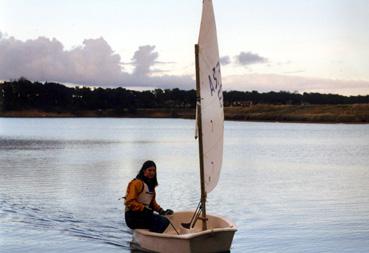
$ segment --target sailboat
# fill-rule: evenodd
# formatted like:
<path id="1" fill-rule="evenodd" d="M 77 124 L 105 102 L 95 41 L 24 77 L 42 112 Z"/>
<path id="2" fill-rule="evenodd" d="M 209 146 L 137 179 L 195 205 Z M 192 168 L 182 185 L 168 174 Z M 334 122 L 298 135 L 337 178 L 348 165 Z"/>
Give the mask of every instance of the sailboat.
<path id="1" fill-rule="evenodd" d="M 224 121 L 223 96 L 216 28 L 212 0 L 203 0 L 201 24 L 198 42 L 195 46 L 196 80 L 197 99 L 196 120 L 198 136 L 201 190 L 201 199 L 198 206 L 195 211 L 185 211 L 177 212 L 167 217 L 170 221 L 170 226 L 162 233 L 153 233 L 146 229 L 135 229 L 133 235 L 133 241 L 131 245 L 135 245 L 141 250 L 152 252 L 175 252 L 179 253 L 196 252 L 224 252 L 229 251 L 231 246 L 234 235 L 237 230 L 235 224 L 226 218 L 215 215 L 208 214 L 206 211 L 206 202 L 207 194 L 211 192 L 216 186 L 219 178 L 223 157 L 223 143 Z"/>

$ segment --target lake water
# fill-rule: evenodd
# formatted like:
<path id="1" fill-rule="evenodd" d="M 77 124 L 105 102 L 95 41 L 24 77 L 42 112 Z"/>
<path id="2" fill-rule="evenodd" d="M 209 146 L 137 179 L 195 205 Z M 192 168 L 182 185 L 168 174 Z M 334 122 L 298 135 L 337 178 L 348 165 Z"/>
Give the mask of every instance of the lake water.
<path id="1" fill-rule="evenodd" d="M 196 208 L 200 193 L 199 187 L 197 143 L 194 139 L 194 121 L 177 119 L 110 119 L 106 118 L 70 119 L 24 119 L 0 118 L 0 252 L 128 252 L 132 233 L 124 223 L 122 202 L 117 199 L 122 196 L 128 182 L 134 177 L 145 160 L 152 159 L 157 163 L 159 184 L 157 201 L 164 207 L 179 210 Z M 208 212 L 226 216 L 238 225 L 238 230 L 233 241 L 232 252 L 333 252 L 369 253 L 369 125 L 226 122 L 225 124 L 225 142 L 223 168 L 218 186 L 208 196 Z"/>

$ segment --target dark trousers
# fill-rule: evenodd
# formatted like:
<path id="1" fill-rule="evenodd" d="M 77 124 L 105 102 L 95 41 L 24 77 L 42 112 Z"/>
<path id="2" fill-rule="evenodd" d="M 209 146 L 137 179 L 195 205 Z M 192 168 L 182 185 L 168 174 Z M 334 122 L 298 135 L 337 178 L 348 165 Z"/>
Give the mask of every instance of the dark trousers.
<path id="1" fill-rule="evenodd" d="M 169 225 L 169 221 L 166 217 L 150 212 L 130 211 L 126 211 L 125 214 L 125 220 L 128 227 L 132 229 L 148 229 L 152 232 L 163 233 L 168 226 Z"/>

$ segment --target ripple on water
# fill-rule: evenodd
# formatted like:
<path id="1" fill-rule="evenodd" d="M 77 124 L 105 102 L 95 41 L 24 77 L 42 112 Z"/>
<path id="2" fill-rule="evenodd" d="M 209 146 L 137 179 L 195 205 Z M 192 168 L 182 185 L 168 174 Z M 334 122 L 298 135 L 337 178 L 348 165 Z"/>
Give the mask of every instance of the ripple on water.
<path id="1" fill-rule="evenodd" d="M 104 220 L 108 223 L 103 225 L 100 221 L 86 220 L 80 219 L 71 214 L 66 211 L 51 209 L 53 208 L 48 209 L 48 205 L 41 208 L 37 208 L 25 202 L 14 203 L 3 199 L 1 202 L 0 216 L 3 222 L 23 224 L 23 230 L 47 231 L 55 233 L 64 234 L 71 236 L 77 239 L 87 240 L 91 240 L 96 243 L 100 243 L 122 248 L 129 249 L 129 242 L 131 239 L 132 234 L 130 230 L 122 226 L 122 220 L 117 221 L 111 220 Z"/>

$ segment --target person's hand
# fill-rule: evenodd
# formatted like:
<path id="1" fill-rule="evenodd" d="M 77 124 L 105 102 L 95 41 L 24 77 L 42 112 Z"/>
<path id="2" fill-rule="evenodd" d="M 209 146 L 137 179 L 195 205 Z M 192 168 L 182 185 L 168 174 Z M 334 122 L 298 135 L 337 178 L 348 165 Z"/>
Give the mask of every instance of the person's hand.
<path id="1" fill-rule="evenodd" d="M 171 215 L 175 212 L 172 211 L 174 210 L 168 209 L 165 210 L 161 208 L 159 211 L 159 214 L 162 215 Z"/>
<path id="2" fill-rule="evenodd" d="M 175 212 L 174 211 L 170 209 L 166 209 L 168 210 L 165 210 L 165 215 L 171 215 Z"/>

